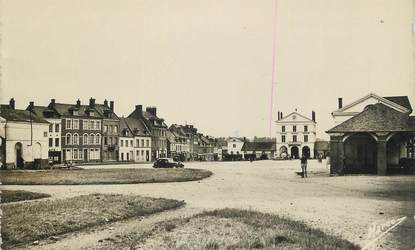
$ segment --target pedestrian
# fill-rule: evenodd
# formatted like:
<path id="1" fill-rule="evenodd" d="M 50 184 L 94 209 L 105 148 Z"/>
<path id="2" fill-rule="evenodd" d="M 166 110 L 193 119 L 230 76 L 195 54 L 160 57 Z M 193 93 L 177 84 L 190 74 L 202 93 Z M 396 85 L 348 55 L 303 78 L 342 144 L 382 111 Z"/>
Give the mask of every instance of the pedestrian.
<path id="1" fill-rule="evenodd" d="M 304 154 L 301 158 L 301 164 L 302 174 L 302 178 L 307 177 L 308 177 L 307 174 L 307 158 Z"/>

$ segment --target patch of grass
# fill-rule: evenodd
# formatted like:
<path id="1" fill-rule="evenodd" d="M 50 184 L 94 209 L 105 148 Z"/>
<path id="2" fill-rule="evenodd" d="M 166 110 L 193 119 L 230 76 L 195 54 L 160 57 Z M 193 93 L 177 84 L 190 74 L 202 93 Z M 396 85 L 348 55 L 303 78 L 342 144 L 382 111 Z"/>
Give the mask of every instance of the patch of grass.
<path id="1" fill-rule="evenodd" d="M 30 171 L 25 170 L 5 171 L 1 171 L 0 176 L 1 182 L 5 185 L 75 185 L 98 184 L 126 184 L 149 183 L 176 182 L 180 182 L 200 180 L 211 176 L 212 172 L 206 170 L 196 169 L 86 169 L 80 170 L 52 170 Z"/>
<path id="2" fill-rule="evenodd" d="M 163 211 L 169 209 L 177 208 L 184 205 L 184 201 L 179 201 L 167 199 L 160 199 L 129 195 L 114 195 L 92 194 L 90 195 L 84 195 L 66 199 L 40 201 L 36 202 L 12 204 L 6 204 L 1 206 L 3 211 L 2 224 L 3 247 L 7 248 L 14 245 L 22 243 L 27 243 L 70 232 L 78 231 L 82 229 L 113 222 L 133 217 L 147 215 Z"/>
<path id="3" fill-rule="evenodd" d="M 326 234 L 320 230 L 311 228 L 303 223 L 292 220 L 275 215 L 251 211 L 232 209 L 222 209 L 204 213 L 188 218 L 174 219 L 174 220 L 162 222 L 154 226 L 148 233 L 139 235 L 135 237 L 127 236 L 123 236 L 123 242 L 112 242 L 102 246 L 102 249 L 114 249 L 121 248 L 128 246 L 134 249 L 208 249 L 212 250 L 221 249 L 328 249 L 359 249 L 359 247 L 344 239 Z M 173 228 L 170 227 L 171 223 L 175 225 Z"/>
<path id="4" fill-rule="evenodd" d="M 48 194 L 31 192 L 27 191 L 19 190 L 1 190 L 0 195 L 1 203 L 8 203 L 20 201 L 29 200 L 39 199 L 49 197 L 51 196 Z"/>

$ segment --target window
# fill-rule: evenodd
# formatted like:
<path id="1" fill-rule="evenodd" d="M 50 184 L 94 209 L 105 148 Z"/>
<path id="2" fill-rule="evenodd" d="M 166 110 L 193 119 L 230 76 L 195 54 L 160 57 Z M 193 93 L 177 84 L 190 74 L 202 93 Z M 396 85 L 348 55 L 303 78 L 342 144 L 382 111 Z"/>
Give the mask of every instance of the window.
<path id="1" fill-rule="evenodd" d="M 111 124 L 109 127 L 109 133 L 112 133 L 113 131 L 113 126 Z"/>
<path id="2" fill-rule="evenodd" d="M 94 140 L 95 138 L 94 134 L 90 134 L 89 139 L 89 144 L 92 145 L 94 144 Z"/>
<path id="3" fill-rule="evenodd" d="M 104 137 L 104 145 L 108 145 L 108 138 L 106 137 Z"/>
<path id="4" fill-rule="evenodd" d="M 146 147 L 149 147 L 149 140 L 147 140 L 146 143 Z"/>
<path id="5" fill-rule="evenodd" d="M 111 137 L 109 137 L 109 141 L 110 145 L 113 145 L 113 138 Z"/>
<path id="6" fill-rule="evenodd" d="M 72 139 L 71 134 L 67 134 L 66 137 L 66 145 L 70 145 L 72 143 Z"/>
<path id="7" fill-rule="evenodd" d="M 84 130 L 88 130 L 89 128 L 88 124 L 89 126 L 89 124 L 88 120 L 83 120 L 83 128 Z"/>
<path id="8" fill-rule="evenodd" d="M 55 124 L 55 132 L 59 132 L 60 131 L 60 127 L 59 124 Z"/>
<path id="9" fill-rule="evenodd" d="M 99 144 L 97 145 L 101 144 L 101 138 L 100 134 L 97 134 L 96 137 L 96 144 Z"/>
<path id="10" fill-rule="evenodd" d="M 75 133 L 73 136 L 73 143 L 74 145 L 78 145 L 79 143 L 79 139 L 77 138 L 79 138 L 78 134 Z"/>
<path id="11" fill-rule="evenodd" d="M 133 147 L 133 140 L 130 140 L 130 146 Z"/>
<path id="12" fill-rule="evenodd" d="M 304 132 L 308 132 L 308 126 L 306 124 L 304 127 Z"/>
<path id="13" fill-rule="evenodd" d="M 53 124 L 50 124 L 49 127 L 49 132 L 53 132 Z"/>
<path id="14" fill-rule="evenodd" d="M 140 139 L 136 139 L 136 146 L 139 147 L 140 147 L 139 140 Z"/>
<path id="15" fill-rule="evenodd" d="M 293 135 L 293 142 L 297 142 L 297 135 Z"/>
<path id="16" fill-rule="evenodd" d="M 284 131 L 285 133 L 285 126 L 283 126 L 281 128 L 283 133 Z"/>
<path id="17" fill-rule="evenodd" d="M 106 133 L 108 129 L 108 126 L 106 125 L 104 125 L 103 130 L 104 133 Z"/>
<path id="18" fill-rule="evenodd" d="M 73 122 L 73 129 L 79 129 L 79 120 L 78 119 L 74 119 Z"/>
<path id="19" fill-rule="evenodd" d="M 44 132 L 44 137 L 48 137 L 48 132 Z"/>
<path id="20" fill-rule="evenodd" d="M 308 135 L 304 135 L 304 142 L 308 142 Z"/>
<path id="21" fill-rule="evenodd" d="M 144 147 L 144 139 L 142 139 L 141 142 L 142 147 Z"/>
<path id="22" fill-rule="evenodd" d="M 285 135 L 282 135 L 281 140 L 284 144 L 286 141 L 286 139 Z"/>
<path id="23" fill-rule="evenodd" d="M 236 144 L 233 144 L 233 148 L 236 148 Z"/>
<path id="24" fill-rule="evenodd" d="M 49 138 L 49 147 L 53 147 L 53 138 Z"/>
<path id="25" fill-rule="evenodd" d="M 128 140 L 126 140 L 125 143 L 126 147 L 128 147 Z"/>
<path id="26" fill-rule="evenodd" d="M 92 117 L 94 116 L 94 111 L 90 111 L 89 115 Z"/>
<path id="27" fill-rule="evenodd" d="M 294 125 L 293 128 L 293 132 L 296 132 L 297 130 L 296 125 Z"/>
<path id="28" fill-rule="evenodd" d="M 78 154 L 78 149 L 73 149 L 73 159 L 77 160 L 79 155 Z"/>
<path id="29" fill-rule="evenodd" d="M 55 138 L 55 147 L 59 147 L 59 138 Z"/>
<path id="30" fill-rule="evenodd" d="M 115 125 L 114 128 L 114 133 L 118 133 L 118 126 Z"/>
<path id="31" fill-rule="evenodd" d="M 100 121 L 96 121 L 96 128 L 97 130 L 101 130 L 101 122 Z"/>
<path id="32" fill-rule="evenodd" d="M 119 146 L 123 147 L 124 145 L 124 141 L 122 140 L 120 141 L 121 145 Z"/>
<path id="33" fill-rule="evenodd" d="M 94 130 L 95 129 L 94 126 L 94 122 L 95 121 L 91 120 L 89 122 L 89 128 L 90 130 Z"/>
<path id="34" fill-rule="evenodd" d="M 66 129 L 71 129 L 71 121 L 72 120 L 68 119 L 66 121 Z"/>
<path id="35" fill-rule="evenodd" d="M 84 134 L 83 139 L 83 144 L 86 145 L 88 144 L 88 135 L 86 134 Z"/>
<path id="36" fill-rule="evenodd" d="M 83 150 L 79 150 L 79 159 L 82 160 L 83 158 Z"/>

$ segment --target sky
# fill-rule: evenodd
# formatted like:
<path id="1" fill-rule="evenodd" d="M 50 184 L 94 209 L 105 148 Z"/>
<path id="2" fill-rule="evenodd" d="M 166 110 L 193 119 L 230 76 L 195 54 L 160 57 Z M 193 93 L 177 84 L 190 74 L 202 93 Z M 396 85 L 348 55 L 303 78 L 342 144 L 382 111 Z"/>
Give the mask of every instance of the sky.
<path id="1" fill-rule="evenodd" d="M 296 109 L 309 118 L 313 109 L 317 115 L 317 138 L 328 138 L 324 132 L 333 126 L 330 113 L 337 108 L 337 97 L 343 97 L 344 103 L 349 103 L 371 92 L 384 96 L 407 95 L 415 107 L 415 57 L 413 32 L 414 8 L 412 0 L 312 0 L 226 0 L 59 0 L 1 0 L 1 67 L 0 102 L 7 103 L 11 97 L 15 97 L 17 107 L 25 109 L 30 100 L 39 105 L 47 105 L 52 97 L 59 102 L 75 103 L 78 98 L 85 104 L 92 97 L 101 103 L 106 99 L 115 101 L 115 110 L 119 117 L 131 113 L 136 105 L 157 106 L 157 114 L 169 123 L 192 124 L 203 133 L 214 136 L 270 136 L 270 121 L 276 120 L 277 110 L 287 114 Z M 271 135 L 275 136 L 272 125 Z"/>

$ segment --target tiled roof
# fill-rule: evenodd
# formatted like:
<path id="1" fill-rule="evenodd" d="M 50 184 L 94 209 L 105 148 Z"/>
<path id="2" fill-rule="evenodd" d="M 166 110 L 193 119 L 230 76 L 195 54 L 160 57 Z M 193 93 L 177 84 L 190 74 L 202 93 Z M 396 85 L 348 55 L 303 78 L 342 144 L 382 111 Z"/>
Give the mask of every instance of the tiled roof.
<path id="1" fill-rule="evenodd" d="M 314 148 L 316 150 L 329 150 L 329 148 L 330 146 L 328 141 L 315 141 Z"/>
<path id="2" fill-rule="evenodd" d="M 377 103 L 369 106 L 362 112 L 329 130 L 327 133 L 346 132 L 388 132 L 411 131 L 415 131 L 415 127 L 409 124 L 410 119 L 408 115 L 395 110 L 381 103 Z"/>
<path id="3" fill-rule="evenodd" d="M 53 107 L 49 107 L 54 109 L 62 116 L 72 116 L 72 114 L 70 112 L 71 109 L 79 111 L 77 116 L 84 117 L 91 117 L 89 116 L 88 116 L 87 111 L 92 110 L 96 113 L 95 114 L 93 118 L 102 118 L 102 115 L 95 110 L 90 108 L 89 105 L 80 105 L 78 108 L 76 105 L 72 104 L 55 103 Z"/>
<path id="4" fill-rule="evenodd" d="M 26 122 L 43 123 L 50 123 L 38 116 L 26 110 L 22 110 L 7 108 L 1 108 L 0 111 L 0 116 L 9 121 Z"/>
<path id="5" fill-rule="evenodd" d="M 120 119 L 120 127 L 121 129 L 128 128 L 129 130 L 132 135 L 139 136 L 150 136 L 150 133 L 145 125 L 142 120 L 133 118 L 124 118 L 124 117 Z"/>
<path id="6" fill-rule="evenodd" d="M 164 119 L 158 117 L 146 111 L 142 111 L 142 115 L 138 114 L 136 109 L 127 117 L 131 118 L 140 119 L 144 121 L 149 129 L 151 129 L 154 127 L 158 127 L 167 128 L 167 126 L 164 122 Z M 158 123 L 156 124 L 155 124 L 151 121 L 155 121 Z"/>
<path id="7" fill-rule="evenodd" d="M 50 107 L 42 106 L 33 106 L 32 108 L 32 112 L 36 114 L 38 116 L 44 119 L 53 118 L 58 118 L 60 117 L 59 112 L 58 114 L 55 110 L 48 108 Z M 30 105 L 26 110 L 30 111 Z"/>
<path id="8" fill-rule="evenodd" d="M 119 120 L 119 117 L 107 106 L 103 104 L 95 104 L 95 110 L 104 118 L 108 119 L 112 119 Z M 106 113 L 107 115 L 108 113 L 109 117 L 105 116 Z"/>
<path id="9" fill-rule="evenodd" d="M 388 97 L 382 97 L 384 98 L 395 103 L 408 109 L 412 112 L 412 109 L 408 96 L 392 96 Z"/>
<path id="10" fill-rule="evenodd" d="M 241 150 L 244 151 L 275 151 L 276 146 L 275 143 L 276 142 L 245 142 Z"/>

